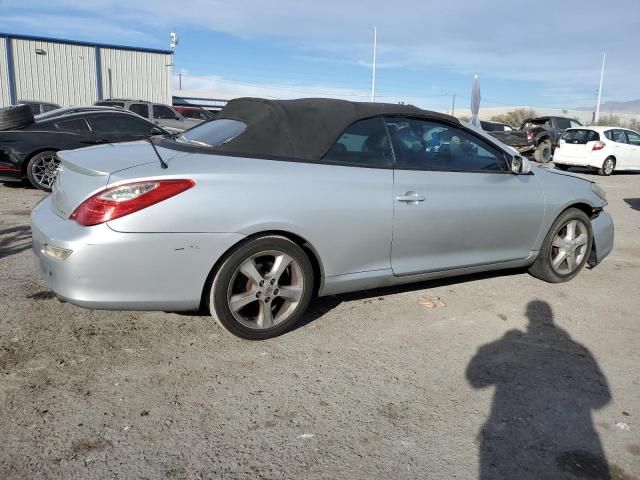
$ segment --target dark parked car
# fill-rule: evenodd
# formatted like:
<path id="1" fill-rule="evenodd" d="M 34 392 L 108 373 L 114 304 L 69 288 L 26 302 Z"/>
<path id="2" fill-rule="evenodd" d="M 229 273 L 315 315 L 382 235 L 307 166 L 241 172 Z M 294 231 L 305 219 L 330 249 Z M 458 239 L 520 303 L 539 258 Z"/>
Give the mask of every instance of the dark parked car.
<path id="1" fill-rule="evenodd" d="M 581 123 L 574 119 L 562 117 L 544 116 L 524 120 L 519 130 L 505 131 L 491 131 L 490 133 L 500 141 L 514 148 L 523 154 L 533 154 L 535 161 L 542 163 L 547 163 L 551 160 L 555 146 L 562 135 L 567 128 L 573 128 L 581 126 Z"/>
<path id="2" fill-rule="evenodd" d="M 35 117 L 27 116 L 26 125 L 0 131 L 0 181 L 21 181 L 27 178 L 33 186 L 45 191 L 50 191 L 57 174 L 60 162 L 56 155 L 58 150 L 70 150 L 97 144 L 131 141 L 170 133 L 162 128 L 151 123 L 135 114 L 120 109 L 100 107 L 88 107 L 57 110 Z M 1 111 L 0 117 L 9 115 L 8 111 Z M 13 107 L 10 114 L 14 114 L 17 107 Z"/>
<path id="3" fill-rule="evenodd" d="M 31 100 L 21 100 L 17 103 L 24 105 L 28 105 L 31 109 L 33 115 L 36 115 L 48 112 L 56 109 L 60 109 L 62 107 L 59 105 L 54 103 L 37 101 Z"/>

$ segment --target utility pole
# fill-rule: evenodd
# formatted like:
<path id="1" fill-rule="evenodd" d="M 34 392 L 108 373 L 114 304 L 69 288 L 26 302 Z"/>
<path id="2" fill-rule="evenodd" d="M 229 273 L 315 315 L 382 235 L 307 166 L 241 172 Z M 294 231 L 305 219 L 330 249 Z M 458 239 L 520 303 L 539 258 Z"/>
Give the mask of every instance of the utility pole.
<path id="1" fill-rule="evenodd" d="M 455 104 L 456 94 L 453 94 L 452 107 L 451 112 L 451 116 L 455 116 Z"/>
<path id="2" fill-rule="evenodd" d="M 181 70 L 178 74 L 179 78 L 179 89 L 181 92 L 182 88 L 182 72 Z"/>
<path id="3" fill-rule="evenodd" d="M 377 39 L 377 27 L 374 27 L 374 32 L 373 53 L 372 72 L 371 95 L 371 102 L 375 102 L 375 93 L 376 71 L 376 61 Z"/>
<path id="4" fill-rule="evenodd" d="M 598 94 L 596 110 L 594 122 L 596 125 L 599 121 L 600 111 L 601 98 L 603 82 L 604 72 L 605 67 L 606 53 L 603 53 L 602 67 L 601 72 Z"/>

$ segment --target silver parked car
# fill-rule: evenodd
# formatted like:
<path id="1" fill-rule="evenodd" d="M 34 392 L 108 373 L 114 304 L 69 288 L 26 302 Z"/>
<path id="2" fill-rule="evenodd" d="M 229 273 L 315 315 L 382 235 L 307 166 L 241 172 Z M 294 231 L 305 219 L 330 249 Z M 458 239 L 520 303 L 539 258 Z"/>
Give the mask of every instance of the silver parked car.
<path id="1" fill-rule="evenodd" d="M 51 196 L 40 203 L 32 212 L 33 246 L 43 278 L 60 298 L 84 307 L 104 309 L 195 310 L 204 305 L 225 328 L 243 338 L 262 339 L 278 335 L 293 327 L 304 313 L 313 297 L 482 271 L 523 267 L 546 282 L 570 281 L 587 262 L 595 266 L 613 249 L 613 223 L 607 211 L 604 192 L 593 182 L 557 170 L 535 167 L 488 135 L 465 126 L 453 117 L 406 106 L 319 99 L 287 100 L 239 99 L 229 102 L 216 119 L 175 137 L 159 135 L 152 140 L 59 152 L 62 167 Z"/>
<path id="2" fill-rule="evenodd" d="M 133 112 L 153 123 L 162 127 L 183 130 L 189 129 L 203 121 L 202 119 L 188 118 L 184 117 L 172 107 L 167 105 L 140 100 L 116 99 L 108 99 L 95 102 L 95 106 L 106 106 L 122 108 Z"/>

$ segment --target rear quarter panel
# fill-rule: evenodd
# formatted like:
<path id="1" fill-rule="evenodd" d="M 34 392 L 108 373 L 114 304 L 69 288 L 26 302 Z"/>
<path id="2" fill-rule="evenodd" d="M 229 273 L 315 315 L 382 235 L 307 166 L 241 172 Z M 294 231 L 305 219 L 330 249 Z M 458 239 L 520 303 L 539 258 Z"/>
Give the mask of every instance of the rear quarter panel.
<path id="1" fill-rule="evenodd" d="M 308 241 L 320 256 L 325 276 L 374 270 L 389 269 L 393 211 L 392 194 L 393 170 L 372 169 L 201 154 L 192 154 L 168 161 L 169 169 L 161 170 L 158 164 L 150 164 L 114 173 L 109 180 L 109 184 L 125 182 L 133 178 L 190 178 L 196 181 L 195 187 L 175 197 L 125 217 L 109 222 L 111 229 L 124 232 L 222 232 L 249 235 L 261 232 L 277 230 L 293 233 Z"/>

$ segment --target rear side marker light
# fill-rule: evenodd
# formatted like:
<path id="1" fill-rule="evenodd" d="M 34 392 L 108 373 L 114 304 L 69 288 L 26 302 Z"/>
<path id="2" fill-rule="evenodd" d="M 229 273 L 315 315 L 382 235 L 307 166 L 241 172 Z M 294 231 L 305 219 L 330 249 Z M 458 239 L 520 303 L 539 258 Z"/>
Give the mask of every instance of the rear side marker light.
<path id="1" fill-rule="evenodd" d="M 69 218 L 84 226 L 93 226 L 128 215 L 141 210 L 179 194 L 195 186 L 195 181 L 188 179 L 176 179 L 174 180 L 153 180 L 124 184 L 102 190 L 86 200 L 71 214 Z"/>
<path id="2" fill-rule="evenodd" d="M 601 150 L 607 145 L 604 142 L 600 141 L 597 142 L 596 141 L 592 148 L 592 151 L 596 151 Z"/>
<path id="3" fill-rule="evenodd" d="M 62 248 L 47 244 L 44 244 L 42 250 L 43 253 L 49 257 L 60 261 L 64 260 L 70 256 L 72 252 L 72 250 Z"/>

